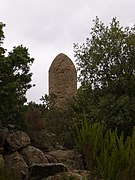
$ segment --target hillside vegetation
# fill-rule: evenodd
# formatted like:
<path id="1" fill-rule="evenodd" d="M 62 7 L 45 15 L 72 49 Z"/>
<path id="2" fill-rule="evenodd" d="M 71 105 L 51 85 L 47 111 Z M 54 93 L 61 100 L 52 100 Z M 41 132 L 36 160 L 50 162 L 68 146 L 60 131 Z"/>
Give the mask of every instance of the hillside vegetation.
<path id="1" fill-rule="evenodd" d="M 32 87 L 30 68 L 34 60 L 28 53 L 28 49 L 22 46 L 15 47 L 6 57 L 6 51 L 2 46 L 4 38 L 4 34 L 3 29 L 5 25 L 1 22 L 0 27 L 0 124 L 1 128 L 6 127 L 10 124 L 15 124 L 18 129 L 24 129 L 29 133 L 40 133 L 41 130 L 45 129 L 55 134 L 59 143 L 64 147 L 68 149 L 72 149 L 75 148 L 82 154 L 84 162 L 84 169 L 90 170 L 91 173 L 96 174 L 99 179 L 112 180 L 117 180 L 121 179 L 130 180 L 135 180 L 135 26 L 123 28 L 115 17 L 112 19 L 111 23 L 107 26 L 97 18 L 93 21 L 94 25 L 91 30 L 90 35 L 82 45 L 74 44 L 74 49 L 78 73 L 79 75 L 78 80 L 81 84 L 74 99 L 70 102 L 68 106 L 64 108 L 59 108 L 55 107 L 55 97 L 44 95 L 41 99 L 41 104 L 37 104 L 33 102 L 27 104 L 26 93 L 28 89 Z M 41 146 L 43 139 L 42 140 L 38 146 Z"/>

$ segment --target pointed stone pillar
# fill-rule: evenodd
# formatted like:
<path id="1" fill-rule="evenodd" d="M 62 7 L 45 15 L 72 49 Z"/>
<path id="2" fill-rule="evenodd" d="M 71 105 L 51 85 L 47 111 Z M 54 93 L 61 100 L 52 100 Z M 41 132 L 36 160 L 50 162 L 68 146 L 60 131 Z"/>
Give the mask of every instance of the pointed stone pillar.
<path id="1" fill-rule="evenodd" d="M 56 97 L 56 106 L 58 107 L 62 107 L 66 105 L 72 97 L 76 94 L 77 88 L 77 73 L 75 67 L 73 63 L 69 57 L 62 53 L 56 56 L 56 57 L 53 61 L 50 67 L 49 72 L 49 95 L 54 94 Z"/>

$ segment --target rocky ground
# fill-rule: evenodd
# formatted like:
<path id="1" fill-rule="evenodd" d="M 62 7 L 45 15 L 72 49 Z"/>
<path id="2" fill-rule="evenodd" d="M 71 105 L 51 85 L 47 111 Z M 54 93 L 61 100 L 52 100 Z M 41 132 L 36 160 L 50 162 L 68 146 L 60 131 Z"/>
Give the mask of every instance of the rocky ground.
<path id="1" fill-rule="evenodd" d="M 70 179 L 70 177 L 77 179 L 75 180 L 94 179 L 99 179 L 95 176 L 94 178 L 89 171 L 84 170 L 83 166 L 83 162 L 82 155 L 75 150 L 71 150 L 65 149 L 56 141 L 55 135 L 49 132 L 44 131 L 40 132 L 40 136 L 42 133 L 42 139 L 36 135 L 36 139 L 40 142 L 34 141 L 34 134 L 29 136 L 26 132 L 16 130 L 11 127 L 9 129 L 7 128 L 0 129 L 0 169 L 5 168 L 12 169 L 16 175 L 16 180 L 44 180 L 42 179 L 51 180 L 59 180 L 63 177 L 66 179 Z"/>

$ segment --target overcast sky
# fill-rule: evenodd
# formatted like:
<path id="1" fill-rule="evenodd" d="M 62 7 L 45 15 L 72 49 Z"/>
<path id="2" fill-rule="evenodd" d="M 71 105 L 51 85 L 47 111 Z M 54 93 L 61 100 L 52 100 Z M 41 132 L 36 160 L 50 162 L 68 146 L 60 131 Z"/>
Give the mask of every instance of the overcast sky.
<path id="1" fill-rule="evenodd" d="M 54 58 L 60 53 L 64 53 L 70 57 L 74 61 L 74 54 L 73 43 L 79 43 L 80 45 L 84 42 L 89 35 L 91 28 L 93 25 L 92 21 L 97 15 L 106 25 L 110 22 L 113 17 L 117 17 L 117 18 L 123 26 L 130 26 L 135 24 L 135 0 L 0 0 L 0 21 L 6 24 L 6 26 L 4 29 L 5 35 L 4 46 L 8 51 L 12 50 L 14 46 L 21 45 L 21 44 L 28 48 L 31 57 L 36 58 L 31 69 L 33 73 L 32 81 L 37 86 L 28 91 L 27 95 L 28 101 L 40 102 L 39 100 L 43 95 L 48 93 L 48 70 Z"/>

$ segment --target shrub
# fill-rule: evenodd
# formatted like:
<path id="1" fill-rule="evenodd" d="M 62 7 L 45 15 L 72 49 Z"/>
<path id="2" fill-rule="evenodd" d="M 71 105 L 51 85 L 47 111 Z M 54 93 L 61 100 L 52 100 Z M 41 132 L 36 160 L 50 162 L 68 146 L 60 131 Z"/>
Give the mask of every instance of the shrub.
<path id="1" fill-rule="evenodd" d="M 93 166 L 92 162 L 96 162 L 96 165 L 98 168 L 102 177 L 108 180 L 118 180 L 120 179 L 131 180 L 135 179 L 135 127 L 131 137 L 127 137 L 125 141 L 123 133 L 119 136 L 117 134 L 117 128 L 115 131 L 111 131 L 110 129 L 105 132 L 104 133 L 104 129 L 102 125 L 98 123 L 89 124 L 86 118 L 85 117 L 82 121 L 82 125 L 79 129 L 76 125 L 76 138 L 77 146 L 84 156 L 87 164 L 90 169 L 92 165 Z"/>

